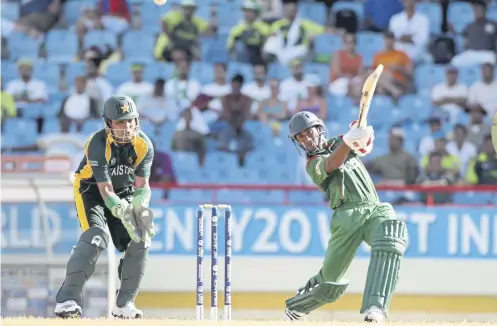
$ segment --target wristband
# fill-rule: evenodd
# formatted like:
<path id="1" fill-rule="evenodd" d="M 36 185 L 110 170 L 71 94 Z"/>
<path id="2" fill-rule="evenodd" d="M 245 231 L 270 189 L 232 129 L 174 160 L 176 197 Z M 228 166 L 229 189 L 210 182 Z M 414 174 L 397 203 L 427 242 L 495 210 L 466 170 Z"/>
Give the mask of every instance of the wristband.
<path id="1" fill-rule="evenodd" d="M 112 211 L 112 208 L 117 205 L 120 205 L 121 203 L 121 199 L 115 194 L 113 194 L 109 196 L 104 202 L 107 208 Z"/>
<path id="2" fill-rule="evenodd" d="M 147 207 L 149 206 L 149 204 L 151 196 L 151 189 L 148 187 L 143 187 L 145 188 L 140 188 L 136 190 L 135 189 L 134 196 L 131 202 L 134 208 Z"/>

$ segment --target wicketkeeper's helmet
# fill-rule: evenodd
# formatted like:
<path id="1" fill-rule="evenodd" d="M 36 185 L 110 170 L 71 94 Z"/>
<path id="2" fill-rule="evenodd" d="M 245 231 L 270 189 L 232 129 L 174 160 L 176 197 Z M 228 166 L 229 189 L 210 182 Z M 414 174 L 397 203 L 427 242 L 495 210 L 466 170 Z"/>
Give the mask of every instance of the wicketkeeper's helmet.
<path id="1" fill-rule="evenodd" d="M 139 114 L 137 110 L 135 102 L 128 96 L 122 95 L 117 95 L 109 98 L 104 104 L 104 108 L 102 116 L 104 118 L 106 131 L 111 135 L 116 142 L 121 143 L 126 143 L 138 135 L 139 129 Z M 132 131 L 124 130 L 121 136 L 116 132 L 120 129 L 113 129 L 112 127 L 111 121 L 128 120 L 132 120 L 135 119 L 136 125 Z"/>

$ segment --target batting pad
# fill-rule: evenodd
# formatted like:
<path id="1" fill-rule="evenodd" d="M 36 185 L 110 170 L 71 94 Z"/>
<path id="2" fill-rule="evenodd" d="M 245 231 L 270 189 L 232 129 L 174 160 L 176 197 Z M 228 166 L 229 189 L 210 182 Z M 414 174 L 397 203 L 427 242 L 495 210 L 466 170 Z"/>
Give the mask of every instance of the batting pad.
<path id="1" fill-rule="evenodd" d="M 386 312 L 388 311 L 392 295 L 395 289 L 398 279 L 403 256 L 408 244 L 408 233 L 406 225 L 403 221 L 395 220 L 387 220 L 380 225 L 372 241 L 371 248 L 371 255 L 361 309 L 361 313 L 364 313 L 369 307 L 374 306 L 381 308 Z"/>
<path id="2" fill-rule="evenodd" d="M 349 284 L 348 280 L 344 280 L 338 283 L 332 282 L 327 282 L 321 283 L 310 289 L 309 291 L 302 294 L 298 294 L 294 297 L 286 300 L 286 307 L 291 310 L 306 314 L 328 303 L 332 303 L 342 296 Z"/>

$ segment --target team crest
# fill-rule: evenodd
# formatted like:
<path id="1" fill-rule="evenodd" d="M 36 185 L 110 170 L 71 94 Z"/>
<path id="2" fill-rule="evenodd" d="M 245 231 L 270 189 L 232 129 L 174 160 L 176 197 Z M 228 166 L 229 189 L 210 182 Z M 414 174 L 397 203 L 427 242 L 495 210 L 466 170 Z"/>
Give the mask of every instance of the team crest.
<path id="1" fill-rule="evenodd" d="M 129 156 L 128 161 L 130 164 L 134 164 L 134 160 L 131 156 L 130 158 Z"/>
<path id="2" fill-rule="evenodd" d="M 122 112 L 125 113 L 130 111 L 130 109 L 128 103 L 125 102 L 121 107 Z"/>

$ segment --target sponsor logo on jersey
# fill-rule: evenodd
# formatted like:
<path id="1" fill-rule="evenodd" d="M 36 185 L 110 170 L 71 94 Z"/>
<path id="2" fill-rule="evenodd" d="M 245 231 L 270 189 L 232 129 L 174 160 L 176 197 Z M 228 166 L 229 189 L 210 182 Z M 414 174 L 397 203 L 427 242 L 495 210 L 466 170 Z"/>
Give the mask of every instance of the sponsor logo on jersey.
<path id="1" fill-rule="evenodd" d="M 117 165 L 117 166 L 110 169 L 110 176 L 113 177 L 118 176 L 129 175 L 134 173 L 134 169 L 125 165 Z"/>
<path id="2" fill-rule="evenodd" d="M 351 172 L 356 169 L 360 167 L 361 165 L 360 161 L 357 158 L 353 157 L 345 162 L 344 164 L 339 167 L 339 170 L 342 172 Z"/>
<path id="3" fill-rule="evenodd" d="M 315 168 L 317 175 L 321 175 L 322 174 L 321 169 L 321 163 L 323 160 L 322 158 L 318 160 L 315 166 Z"/>
<path id="4" fill-rule="evenodd" d="M 94 167 L 98 167 L 98 161 L 94 160 L 89 160 L 90 165 Z"/>

